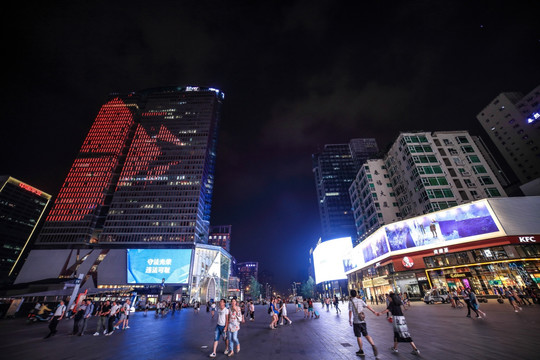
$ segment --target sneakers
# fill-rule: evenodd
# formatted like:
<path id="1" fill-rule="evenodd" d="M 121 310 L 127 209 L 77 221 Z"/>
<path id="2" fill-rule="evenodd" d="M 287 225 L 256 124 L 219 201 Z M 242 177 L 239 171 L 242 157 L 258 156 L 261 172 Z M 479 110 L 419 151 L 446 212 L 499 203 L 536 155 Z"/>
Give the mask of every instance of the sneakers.
<path id="1" fill-rule="evenodd" d="M 414 349 L 411 353 L 411 354 L 416 355 L 420 355 L 420 351 L 418 349 Z"/>
<path id="2" fill-rule="evenodd" d="M 466 317 L 470 318 L 471 316 L 470 315 L 466 315 Z"/>
<path id="3" fill-rule="evenodd" d="M 519 310 L 515 310 L 516 314 L 518 311 Z"/>
<path id="4" fill-rule="evenodd" d="M 361 349 L 355 353 L 357 354 L 355 355 L 360 356 L 364 356 L 365 354 L 363 350 L 364 349 Z"/>
<path id="5" fill-rule="evenodd" d="M 115 331 L 116 330 L 119 330 L 119 326 L 114 326 Z"/>
<path id="6" fill-rule="evenodd" d="M 375 357 L 379 356 L 378 355 L 378 351 L 375 345 L 372 345 L 373 352 Z"/>
<path id="7" fill-rule="evenodd" d="M 234 355 L 234 352 L 232 351 L 230 351 L 227 356 L 230 357 Z"/>
<path id="8" fill-rule="evenodd" d="M 210 354 L 209 357 L 214 358 L 216 357 L 216 353 L 214 352 Z"/>
<path id="9" fill-rule="evenodd" d="M 293 321 L 289 320 L 289 325 L 293 323 L 291 322 Z"/>
<path id="10" fill-rule="evenodd" d="M 94 336 L 98 336 L 101 334 L 98 332 L 96 332 L 92 335 Z"/>
<path id="11" fill-rule="evenodd" d="M 106 334 L 105 335 L 105 336 L 109 336 L 113 334 L 114 332 L 114 330 Z"/>
<path id="12" fill-rule="evenodd" d="M 130 327 L 126 325 L 126 327 L 124 328 L 129 329 Z"/>
<path id="13" fill-rule="evenodd" d="M 398 349 L 397 349 L 393 347 L 391 347 L 390 350 L 394 353 L 398 353 L 399 352 Z"/>
<path id="14" fill-rule="evenodd" d="M 229 354 L 229 349 L 226 349 L 224 352 L 225 355 Z"/>
<path id="15" fill-rule="evenodd" d="M 283 322 L 282 322 L 278 324 L 281 326 L 283 326 Z"/>

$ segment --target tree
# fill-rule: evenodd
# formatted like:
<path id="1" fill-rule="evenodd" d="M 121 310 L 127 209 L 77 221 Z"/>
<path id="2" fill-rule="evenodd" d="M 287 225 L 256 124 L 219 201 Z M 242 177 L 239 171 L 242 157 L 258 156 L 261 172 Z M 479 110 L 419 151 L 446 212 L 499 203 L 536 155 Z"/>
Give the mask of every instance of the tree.
<path id="1" fill-rule="evenodd" d="M 315 292 L 315 283 L 314 279 L 310 276 L 309 276 L 308 280 L 301 285 L 301 291 L 302 295 L 306 298 L 314 298 Z"/>
<path id="2" fill-rule="evenodd" d="M 250 290 L 249 291 L 253 300 L 257 300 L 259 297 L 261 293 L 261 285 L 252 275 L 251 277 L 249 286 Z"/>

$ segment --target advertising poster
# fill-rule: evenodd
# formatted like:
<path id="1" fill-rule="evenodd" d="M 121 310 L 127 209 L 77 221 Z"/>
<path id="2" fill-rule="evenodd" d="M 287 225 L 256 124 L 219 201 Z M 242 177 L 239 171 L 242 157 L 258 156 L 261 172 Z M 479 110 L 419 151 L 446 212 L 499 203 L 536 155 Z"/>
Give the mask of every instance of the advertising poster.
<path id="1" fill-rule="evenodd" d="M 352 249 L 352 241 L 350 237 L 345 237 L 326 241 L 319 244 L 313 252 L 313 257 L 315 273 L 315 280 L 317 284 L 321 282 L 326 281 L 346 279 L 344 268 L 343 260 Z"/>
<path id="2" fill-rule="evenodd" d="M 127 249 L 127 282 L 131 284 L 161 284 L 163 278 L 166 283 L 177 284 L 188 283 L 191 260 L 192 249 Z"/>
<path id="3" fill-rule="evenodd" d="M 360 267 L 369 262 L 375 261 L 383 256 L 392 252 L 420 247 L 425 248 L 435 247 L 455 241 L 468 238 L 472 241 L 476 237 L 501 231 L 498 226 L 489 209 L 486 201 L 480 201 L 475 203 L 467 204 L 413 218 L 384 226 L 368 237 L 353 249 L 343 260 L 345 272 L 349 272 Z"/>
<path id="4" fill-rule="evenodd" d="M 500 231 L 499 230 L 484 201 L 479 203 L 471 204 L 455 207 L 450 209 L 400 222 L 385 227 L 390 250 L 394 251 L 428 245 L 436 245 L 448 241 Z"/>

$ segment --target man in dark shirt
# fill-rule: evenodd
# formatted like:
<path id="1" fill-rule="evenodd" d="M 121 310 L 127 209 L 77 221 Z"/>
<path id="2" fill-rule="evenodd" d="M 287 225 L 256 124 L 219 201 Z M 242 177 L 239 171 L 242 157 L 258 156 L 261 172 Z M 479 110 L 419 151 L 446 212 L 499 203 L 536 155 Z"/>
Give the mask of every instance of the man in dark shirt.
<path id="1" fill-rule="evenodd" d="M 98 311 L 97 315 L 99 316 L 96 333 L 95 331 L 94 336 L 100 336 L 100 332 L 103 328 L 103 332 L 106 336 L 107 332 L 107 329 L 109 317 L 111 309 L 111 306 L 109 301 L 107 300 L 100 308 Z"/>

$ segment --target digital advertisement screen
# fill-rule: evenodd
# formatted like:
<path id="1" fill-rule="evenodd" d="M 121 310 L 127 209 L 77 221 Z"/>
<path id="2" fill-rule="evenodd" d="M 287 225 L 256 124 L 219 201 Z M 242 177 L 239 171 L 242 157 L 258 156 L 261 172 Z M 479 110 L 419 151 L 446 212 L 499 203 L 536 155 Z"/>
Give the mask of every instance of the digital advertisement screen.
<path id="1" fill-rule="evenodd" d="M 403 254 L 407 249 L 420 248 L 432 248 L 462 241 L 473 241 L 485 238 L 488 233 L 494 235 L 501 232 L 492 214 L 486 201 L 480 201 L 475 203 L 467 204 L 413 218 L 384 226 L 368 237 L 353 249 L 343 260 L 345 271 L 348 272 L 361 267 L 365 264 L 381 258 L 386 254 L 399 251 Z"/>
<path id="2" fill-rule="evenodd" d="M 453 240 L 500 231 L 497 226 L 489 211 L 485 202 L 479 203 L 459 206 L 446 210 L 411 219 L 394 224 L 389 225 L 385 227 L 390 250 L 393 251 L 427 245 L 434 245 Z"/>
<path id="3" fill-rule="evenodd" d="M 166 283 L 176 284 L 183 283 L 188 283 L 191 260 L 192 249 L 127 249 L 127 282 L 131 284 L 161 284 L 163 278 Z"/>
<path id="4" fill-rule="evenodd" d="M 319 244 L 313 252 L 313 258 L 315 273 L 315 280 L 317 284 L 326 281 L 346 279 L 346 273 L 345 275 L 343 260 L 346 255 L 352 251 L 352 242 L 350 237 L 345 237 L 326 241 Z"/>

